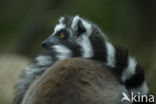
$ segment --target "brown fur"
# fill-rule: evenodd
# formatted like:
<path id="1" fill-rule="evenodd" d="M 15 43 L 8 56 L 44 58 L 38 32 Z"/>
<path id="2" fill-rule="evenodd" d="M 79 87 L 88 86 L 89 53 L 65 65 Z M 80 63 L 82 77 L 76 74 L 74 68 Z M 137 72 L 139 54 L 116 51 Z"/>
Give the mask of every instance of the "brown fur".
<path id="1" fill-rule="evenodd" d="M 42 76 L 38 78 L 38 80 L 31 85 L 28 91 L 25 96 L 22 104 L 116 104 L 122 99 L 119 99 L 121 94 L 121 90 L 119 86 L 119 82 L 111 70 L 102 63 L 100 62 L 87 59 L 77 58 L 73 58 L 69 59 L 66 59 L 62 61 L 58 62 L 57 61 L 54 65 L 44 72 Z"/>

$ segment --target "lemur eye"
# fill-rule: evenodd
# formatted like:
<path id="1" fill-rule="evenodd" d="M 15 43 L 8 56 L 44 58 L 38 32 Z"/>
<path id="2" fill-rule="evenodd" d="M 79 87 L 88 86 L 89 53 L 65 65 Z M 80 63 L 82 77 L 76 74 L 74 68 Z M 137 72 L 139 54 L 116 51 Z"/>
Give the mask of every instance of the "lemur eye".
<path id="1" fill-rule="evenodd" d="M 59 36 L 60 38 L 64 38 L 65 37 L 64 33 L 60 33 Z"/>

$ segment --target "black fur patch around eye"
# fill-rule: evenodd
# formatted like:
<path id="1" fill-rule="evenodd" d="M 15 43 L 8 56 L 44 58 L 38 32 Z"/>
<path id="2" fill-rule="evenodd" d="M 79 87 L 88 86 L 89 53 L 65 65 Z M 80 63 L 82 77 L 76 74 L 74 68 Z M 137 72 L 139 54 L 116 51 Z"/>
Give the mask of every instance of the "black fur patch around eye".
<path id="1" fill-rule="evenodd" d="M 62 32 L 64 34 L 64 38 L 61 38 L 67 40 L 69 36 L 68 32 L 64 29 L 60 30 L 58 33 L 57 31 L 57 36 L 61 36 L 60 35 Z"/>

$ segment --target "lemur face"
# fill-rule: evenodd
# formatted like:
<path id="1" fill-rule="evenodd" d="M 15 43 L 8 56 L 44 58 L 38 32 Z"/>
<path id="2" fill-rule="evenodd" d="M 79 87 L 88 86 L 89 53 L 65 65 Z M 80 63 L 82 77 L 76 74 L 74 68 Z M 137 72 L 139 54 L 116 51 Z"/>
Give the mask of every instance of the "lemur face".
<path id="1" fill-rule="evenodd" d="M 92 27 L 91 23 L 90 23 L 82 18 L 78 17 L 80 16 L 75 16 L 73 17 L 61 17 L 59 20 L 59 24 L 56 25 L 54 29 L 54 33 L 47 39 L 44 41 L 43 41 L 42 45 L 45 49 L 50 50 L 54 45 L 63 44 L 65 42 L 69 42 L 74 43 L 72 42 L 77 42 L 83 37 L 81 36 L 85 36 L 89 37 L 91 33 Z"/>

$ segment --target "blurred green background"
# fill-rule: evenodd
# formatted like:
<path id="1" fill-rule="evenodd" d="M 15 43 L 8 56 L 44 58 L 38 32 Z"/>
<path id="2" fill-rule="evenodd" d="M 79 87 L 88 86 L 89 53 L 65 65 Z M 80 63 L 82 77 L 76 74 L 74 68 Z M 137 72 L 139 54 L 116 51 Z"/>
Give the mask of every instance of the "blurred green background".
<path id="1" fill-rule="evenodd" d="M 123 47 L 128 49 L 132 56 L 136 57 L 139 63 L 141 63 L 145 70 L 146 78 L 149 86 L 152 93 L 156 93 L 156 85 L 155 81 L 156 67 L 156 0 L 0 0 L 0 48 L 1 46 L 0 53 L 0 92 L 3 90 L 3 93 L 0 93 L 0 99 L 0 104 L 8 104 L 12 96 L 12 87 L 18 78 L 17 73 L 19 74 L 22 69 L 35 57 L 44 51 L 41 46 L 41 42 L 49 36 L 53 32 L 53 28 L 57 22 L 58 18 L 65 15 L 75 15 L 77 14 L 90 20 L 100 26 L 103 31 L 107 34 L 110 40 L 114 44 L 119 45 Z M 10 92 L 6 92 L 10 87 Z"/>

